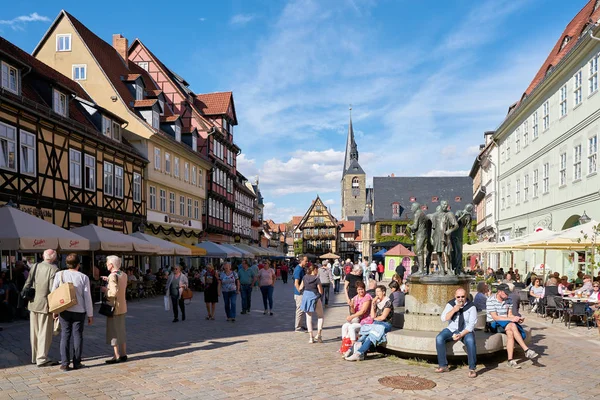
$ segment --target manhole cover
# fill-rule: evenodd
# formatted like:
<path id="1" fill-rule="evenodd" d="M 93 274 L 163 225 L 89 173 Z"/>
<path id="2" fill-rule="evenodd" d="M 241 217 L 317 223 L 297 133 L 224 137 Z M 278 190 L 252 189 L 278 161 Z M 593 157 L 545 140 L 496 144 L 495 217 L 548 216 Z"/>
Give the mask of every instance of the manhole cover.
<path id="1" fill-rule="evenodd" d="M 410 390 L 428 390 L 434 388 L 437 384 L 429 379 L 413 376 L 406 375 L 408 376 L 392 376 L 384 377 L 379 379 L 379 383 L 385 386 L 390 387 L 395 389 Z"/>

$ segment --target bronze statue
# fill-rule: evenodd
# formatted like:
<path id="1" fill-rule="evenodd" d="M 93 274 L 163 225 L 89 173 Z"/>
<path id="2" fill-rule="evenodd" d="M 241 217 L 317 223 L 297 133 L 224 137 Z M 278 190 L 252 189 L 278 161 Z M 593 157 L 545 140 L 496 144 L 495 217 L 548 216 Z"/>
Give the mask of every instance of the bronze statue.
<path id="1" fill-rule="evenodd" d="M 432 230 L 431 242 L 433 247 L 433 251 L 437 254 L 439 270 L 442 275 L 446 275 L 448 272 L 448 268 L 451 267 L 452 247 L 450 235 L 458 228 L 456 219 L 453 213 L 449 211 L 447 200 L 442 200 L 437 208 L 435 213 L 429 216 L 432 222 Z"/>
<path id="2" fill-rule="evenodd" d="M 420 204 L 415 202 L 416 203 L 412 203 L 411 210 L 414 214 L 414 221 L 412 225 L 410 225 L 411 233 L 415 242 L 415 253 L 417 257 L 417 263 L 418 269 L 416 275 L 429 274 L 428 252 L 429 244 L 429 240 L 431 233 L 431 224 L 427 217 L 421 209 Z"/>
<path id="3" fill-rule="evenodd" d="M 452 266 L 455 275 L 463 274 L 463 262 L 462 258 L 463 252 L 462 253 L 464 230 L 466 227 L 469 232 L 471 225 L 473 205 L 471 204 L 467 204 L 464 210 L 457 211 L 456 215 L 457 229 L 454 230 L 451 235 L 452 251 Z"/>

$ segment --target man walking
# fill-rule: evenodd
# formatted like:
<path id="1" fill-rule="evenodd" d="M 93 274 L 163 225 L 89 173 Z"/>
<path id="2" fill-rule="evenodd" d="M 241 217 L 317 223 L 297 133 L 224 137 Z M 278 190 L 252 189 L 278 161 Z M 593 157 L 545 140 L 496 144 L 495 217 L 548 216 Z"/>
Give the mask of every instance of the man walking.
<path id="1" fill-rule="evenodd" d="M 536 352 L 528 348 L 524 341 L 525 333 L 520 324 L 525 320 L 522 317 L 513 315 L 511 305 L 506 301 L 509 297 L 511 293 L 507 284 L 502 283 L 497 286 L 497 293 L 489 297 L 486 303 L 486 307 L 487 315 L 486 320 L 490 325 L 491 331 L 499 333 L 506 333 L 507 337 L 507 341 L 508 367 L 516 369 L 522 368 L 513 359 L 515 341 L 520 345 L 528 359 L 534 359 L 539 356 Z"/>
<path id="2" fill-rule="evenodd" d="M 446 345 L 448 341 L 456 341 L 461 340 L 466 347 L 468 357 L 469 369 L 468 378 L 474 378 L 477 376 L 476 369 L 476 345 L 474 333 L 474 329 L 477 321 L 477 311 L 474 303 L 468 300 L 465 289 L 460 288 L 455 291 L 455 299 L 448 302 L 441 315 L 441 320 L 448 323 L 448 327 L 443 329 L 436 337 L 436 348 L 438 360 L 438 367 L 434 372 L 441 373 L 449 371 L 447 358 Z"/>
<path id="3" fill-rule="evenodd" d="M 256 282 L 256 274 L 252 268 L 250 268 L 247 261 L 243 259 L 242 263 L 241 268 L 238 269 L 238 275 L 241 287 L 241 295 L 242 309 L 241 314 L 250 313 L 251 305 L 252 288 L 254 283 Z"/>
<path id="4" fill-rule="evenodd" d="M 48 354 L 52 342 L 53 320 L 52 314 L 48 312 L 48 304 L 47 297 L 51 290 L 54 278 L 58 268 L 54 264 L 58 254 L 53 250 L 48 248 L 43 254 L 44 261 L 35 265 L 30 273 L 23 289 L 23 294 L 27 293 L 30 287 L 35 289 L 35 296 L 33 300 L 29 302 L 28 309 L 30 312 L 30 336 L 32 356 L 32 363 L 36 363 L 38 367 L 44 367 L 59 364 L 49 359 Z"/>
<path id="5" fill-rule="evenodd" d="M 93 305 L 91 295 L 90 284 L 88 276 L 79 271 L 79 257 L 73 253 L 66 257 L 67 270 L 56 273 L 51 290 L 55 290 L 64 282 L 71 282 L 75 288 L 77 304 L 64 311 L 59 314 L 59 318 L 61 329 L 60 351 L 61 355 L 61 362 L 60 371 L 67 371 L 70 369 L 71 355 L 71 336 L 73 336 L 73 356 L 72 361 L 74 371 L 83 367 L 82 360 L 83 331 L 86 318 L 89 326 L 93 323 Z"/>
<path id="6" fill-rule="evenodd" d="M 302 327 L 302 323 L 305 319 L 304 317 L 305 313 L 301 308 L 302 298 L 302 294 L 300 290 L 300 286 L 302 282 L 303 278 L 305 274 L 305 268 L 308 262 L 308 258 L 304 256 L 300 258 L 300 262 L 294 269 L 293 275 L 294 281 L 294 298 L 296 306 L 295 321 L 295 332 L 302 332 L 306 330 L 306 328 Z"/>
<path id="7" fill-rule="evenodd" d="M 323 301 L 324 306 L 328 306 L 328 304 L 330 293 L 330 289 L 331 283 L 334 278 L 328 261 L 325 261 L 321 267 L 320 267 L 318 272 L 320 281 L 323 288 L 324 296 L 324 303 Z"/>
<path id="8" fill-rule="evenodd" d="M 334 293 L 336 294 L 340 292 L 340 283 L 342 275 L 342 269 L 338 260 L 336 260 L 333 265 L 332 274 L 334 282 Z"/>

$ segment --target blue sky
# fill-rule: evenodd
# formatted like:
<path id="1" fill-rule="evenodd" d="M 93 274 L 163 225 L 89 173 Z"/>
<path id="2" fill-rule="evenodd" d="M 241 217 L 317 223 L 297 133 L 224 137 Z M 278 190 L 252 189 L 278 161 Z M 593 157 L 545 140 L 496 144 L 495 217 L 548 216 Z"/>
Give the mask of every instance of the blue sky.
<path id="1" fill-rule="evenodd" d="M 0 34 L 30 53 L 63 7 L 109 43 L 113 33 L 122 33 L 131 41 L 138 36 L 170 68 L 187 79 L 195 93 L 233 90 L 239 123 L 234 140 L 244 149 L 237 166 L 251 180 L 258 174 L 265 199 L 265 216 L 280 222 L 304 213 L 317 193 L 339 218 L 341 170 L 348 122 L 348 105 L 353 104 L 353 119 L 361 163 L 371 182 L 372 176 L 463 175 L 470 169 L 485 130 L 494 130 L 504 118 L 509 105 L 519 99 L 564 28 L 588 0 L 465 0 L 435 1 L 394 0 L 291 0 L 182 1 L 160 8 L 113 0 L 98 3 L 68 1 L 58 2 L 34 1 L 5 3 L 0 14 Z"/>

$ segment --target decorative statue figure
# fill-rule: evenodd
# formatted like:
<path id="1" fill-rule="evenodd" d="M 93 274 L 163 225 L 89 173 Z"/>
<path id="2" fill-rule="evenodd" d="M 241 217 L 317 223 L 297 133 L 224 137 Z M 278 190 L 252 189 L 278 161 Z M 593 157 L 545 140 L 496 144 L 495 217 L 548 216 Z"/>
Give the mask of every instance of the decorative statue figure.
<path id="1" fill-rule="evenodd" d="M 462 250 L 463 244 L 464 229 L 470 230 L 471 225 L 473 205 L 471 204 L 467 204 L 464 210 L 457 211 L 456 215 L 457 229 L 453 231 L 451 235 L 452 253 L 452 267 L 456 276 L 463 273 L 462 262 L 463 254 Z"/>
<path id="2" fill-rule="evenodd" d="M 446 200 L 442 200 L 435 213 L 430 216 L 432 223 L 432 235 L 431 240 L 433 247 L 433 251 L 437 254 L 440 271 L 441 274 L 446 275 L 448 271 L 448 267 L 451 267 L 452 246 L 450 237 L 453 231 L 458 228 L 455 216 L 448 208 L 448 203 Z"/>
<path id="3" fill-rule="evenodd" d="M 410 227 L 413 238 L 415 241 L 415 253 L 417 257 L 417 261 L 418 269 L 416 273 L 417 275 L 428 274 L 429 272 L 428 254 L 429 244 L 429 239 L 431 232 L 431 223 L 427 217 L 421 209 L 420 204 L 415 202 L 416 203 L 412 203 L 411 210 L 414 214 L 414 222 Z"/>

